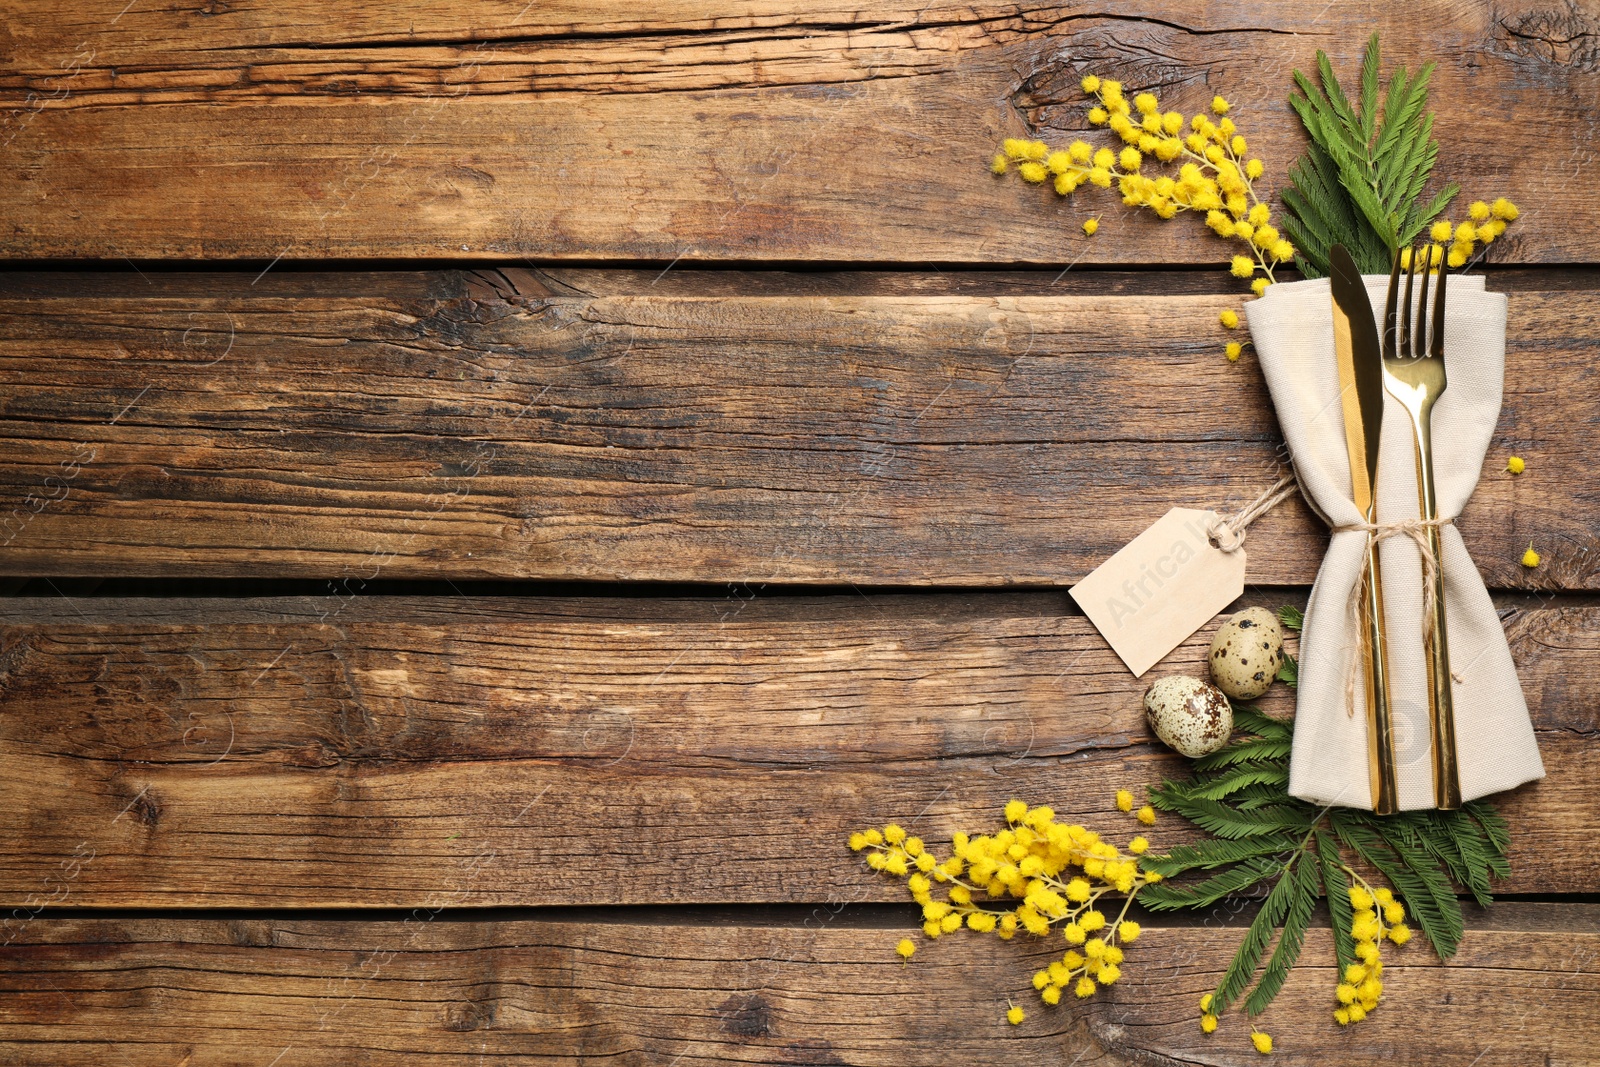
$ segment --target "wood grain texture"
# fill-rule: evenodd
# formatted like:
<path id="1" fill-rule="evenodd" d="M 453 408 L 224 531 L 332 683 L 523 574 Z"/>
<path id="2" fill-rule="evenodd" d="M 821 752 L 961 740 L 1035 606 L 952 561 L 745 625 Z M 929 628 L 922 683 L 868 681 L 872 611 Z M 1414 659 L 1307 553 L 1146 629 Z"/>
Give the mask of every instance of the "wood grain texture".
<path id="1" fill-rule="evenodd" d="M 1008 944 L 966 932 L 923 947 L 908 965 L 891 952 L 900 930 L 856 926 L 847 911 L 829 907 L 792 926 L 712 926 L 673 922 L 432 922 L 425 911 L 403 922 L 172 919 L 35 921 L 0 953 L 0 1048 L 15 1067 L 98 1062 L 205 1067 L 221 1064 L 337 1065 L 407 1063 L 460 1067 L 489 1061 L 701 1065 L 740 1064 L 941 1065 L 958 1062 L 1028 1065 L 1241 1064 L 1261 1062 L 1238 1015 L 1208 1038 L 1196 1026 L 1198 996 L 1215 986 L 1243 931 L 1238 925 L 1177 926 L 1153 921 L 1128 953 L 1122 982 L 1089 1002 L 1042 1006 L 1026 979 L 1057 954 L 1060 945 L 1021 938 Z M 1357 1028 L 1341 1031 L 1330 1018 L 1336 974 L 1327 930 L 1312 929 L 1300 964 L 1258 1025 L 1275 1036 L 1274 1063 L 1511 1067 L 1587 1064 L 1600 1031 L 1600 909 L 1593 905 L 1502 904 L 1469 926 L 1458 957 L 1442 965 L 1419 944 L 1387 952 L 1385 1004 Z M 1029 1017 L 1013 1028 L 1002 1019 L 1010 997 Z"/>
<path id="2" fill-rule="evenodd" d="M 1113 791 L 1182 773 L 1184 762 L 1149 739 L 1135 681 L 1080 616 L 992 617 L 878 612 L 772 605 L 744 617 L 745 594 L 660 608 L 504 598 L 338 598 L 248 601 L 6 600 L 0 650 L 0 799 L 15 831 L 0 861 L 0 901 L 9 906 L 420 906 L 902 900 L 904 889 L 871 873 L 842 847 L 848 830 L 898 819 L 933 841 L 996 824 L 1002 804 L 1016 794 L 1117 834 L 1133 834 L 1133 819 L 1113 811 Z M 1501 892 L 1600 891 L 1588 844 L 1600 830 L 1596 708 L 1600 706 L 1600 608 L 1530 608 L 1513 614 L 1509 631 L 1550 777 L 1501 798 L 1515 834 L 1514 873 Z M 1182 645 L 1155 673 L 1198 670 L 1206 635 Z M 1158 846 L 1186 839 L 1177 821 L 1164 820 L 1153 837 Z M 1264 706 L 1287 714 L 1293 698 L 1279 686 Z"/>
<path id="3" fill-rule="evenodd" d="M 1234 511 L 1275 480 L 1282 446 L 1258 369 L 1220 359 L 1222 295 L 905 295 L 681 296 L 557 294 L 547 275 L 496 272 L 285 276 L 260 292 L 243 276 L 104 276 L 73 296 L 47 280 L 14 282 L 0 300 L 0 428 L 10 460 L 0 472 L 0 572 L 12 574 L 306 577 L 366 582 L 379 578 L 498 578 L 964 585 L 1071 584 L 1174 505 Z M 1479 488 L 1459 526 L 1491 586 L 1556 590 L 1600 588 L 1600 476 L 1585 459 L 1599 410 L 1588 378 L 1599 333 L 1589 290 L 1518 291 L 1512 301 L 1506 406 Z M 1250 579 L 1269 584 L 1310 583 L 1325 549 L 1322 525 L 1295 499 L 1251 529 Z M 1516 480 L 1502 470 L 1508 452 L 1526 456 L 1530 471 Z M 1517 563 L 1530 540 L 1548 561 L 1531 573 Z"/>
<path id="4" fill-rule="evenodd" d="M 1600 230 L 1541 205 L 1558 202 L 1593 159 L 1592 118 L 1600 104 L 1593 12 L 1544 0 L 1468 5 L 1436 0 L 1397 8 L 1343 0 L 1287 0 L 1249 12 L 1163 0 L 1046 9 L 1011 3 L 891 3 L 868 10 L 829 3 L 745 3 L 733 12 L 699 5 L 435 3 L 394 11 L 375 5 L 213 3 L 198 7 L 48 1 L 15 12 L 0 35 L 0 204 L 6 220 L 0 256 L 134 258 L 478 257 L 488 259 L 833 260 L 925 262 L 1222 262 L 1227 251 L 1199 227 L 1128 217 L 1115 197 L 1082 195 L 1076 205 L 987 175 L 984 162 L 1003 136 L 1068 137 L 1084 128 L 1079 76 L 1111 72 L 1188 110 L 1225 93 L 1277 186 L 1303 140 L 1286 102 L 1292 73 L 1323 47 L 1350 79 L 1369 32 L 1379 29 L 1391 59 L 1435 61 L 1442 174 L 1463 183 L 1469 196 L 1509 195 L 1531 209 L 1495 255 L 1506 262 L 1592 262 L 1600 251 Z M 1084 214 L 1112 216 L 1093 242 L 1075 233 Z"/>

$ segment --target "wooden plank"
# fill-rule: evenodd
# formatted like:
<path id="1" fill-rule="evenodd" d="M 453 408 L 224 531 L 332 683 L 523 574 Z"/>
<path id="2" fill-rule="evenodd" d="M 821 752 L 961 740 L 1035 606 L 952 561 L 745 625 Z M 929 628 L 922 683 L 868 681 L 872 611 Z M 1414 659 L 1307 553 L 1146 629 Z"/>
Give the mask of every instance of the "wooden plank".
<path id="1" fill-rule="evenodd" d="M 1059 955 L 1059 943 L 1027 939 L 1004 943 L 969 932 L 926 945 L 905 965 L 891 951 L 900 929 L 861 928 L 830 905 L 796 926 L 700 925 L 677 920 L 430 922 L 426 911 L 403 922 L 171 919 L 35 920 L 0 955 L 0 1048 L 16 1067 L 88 1061 L 149 1065 L 277 1062 L 289 1066 L 382 1062 L 464 1067 L 495 1057 L 578 1063 L 606 1057 L 620 1063 L 941 1065 L 953 1062 L 1032 1064 L 1250 1063 L 1259 1060 L 1240 1016 L 1208 1038 L 1196 1026 L 1198 996 L 1216 984 L 1243 931 L 1236 925 L 1178 926 L 1156 919 L 1127 952 L 1123 980 L 1091 1001 L 1044 1007 L 1026 982 L 1032 971 Z M 1314 928 L 1281 994 L 1257 1024 L 1275 1036 L 1274 1062 L 1498 1066 L 1586 1062 L 1600 1034 L 1600 908 L 1592 904 L 1502 904 L 1470 925 L 1458 956 L 1442 965 L 1420 944 L 1386 952 L 1384 1005 L 1355 1029 L 1343 1032 L 1330 1019 L 1335 972 L 1327 930 Z M 1025 1008 L 1027 1019 L 1014 1028 L 1002 1019 L 1008 997 Z"/>
<path id="2" fill-rule="evenodd" d="M 1597 31 L 1593 15 L 1535 0 L 1470 6 L 1439 0 L 1379 9 L 1356 0 L 1287 0 L 1253 12 L 1156 0 L 1096 11 L 945 2 L 853 8 L 827 3 L 753 3 L 714 13 L 698 5 L 466 3 L 440 1 L 399 12 L 301 1 L 263 11 L 236 5 L 190 8 L 35 0 L 9 18 L 0 63 L 3 257 L 147 258 L 475 257 L 480 259 L 831 260 L 926 262 L 1222 262 L 1228 253 L 1200 227 L 1132 217 L 1108 194 L 1059 205 L 1045 191 L 991 179 L 983 168 L 1001 137 L 1034 134 L 1060 141 L 1083 130 L 1079 76 L 1091 70 L 1162 89 L 1168 103 L 1191 111 L 1224 92 L 1277 186 L 1303 140 L 1286 102 L 1293 68 L 1308 69 L 1319 46 L 1351 80 L 1369 32 L 1381 30 L 1388 57 L 1440 63 L 1434 80 L 1442 172 L 1475 196 L 1509 195 L 1531 209 L 1495 255 L 1506 262 L 1593 262 L 1600 253 L 1600 229 L 1538 205 L 1562 201 L 1592 158 L 1588 119 L 1600 103 L 1600 82 L 1580 43 Z M 1110 215 L 1099 239 L 1082 239 L 1076 223 L 1089 212 Z"/>
<path id="3" fill-rule="evenodd" d="M 745 593 L 664 612 L 505 598 L 330 598 L 231 602 L 1 600 L 0 801 L 12 821 L 12 844 L 0 858 L 0 902 L 8 906 L 429 906 L 895 900 L 904 892 L 857 864 L 842 844 L 849 829 L 901 819 L 933 840 L 994 823 L 1004 802 L 1018 794 L 1118 835 L 1134 833 L 1132 818 L 1113 811 L 1113 791 L 1183 772 L 1183 762 L 1149 739 L 1139 706 L 1143 684 L 1129 676 L 1081 617 L 881 614 L 852 606 L 836 617 L 775 602 L 744 617 Z M 1502 798 L 1516 835 L 1509 892 L 1595 892 L 1600 886 L 1587 845 L 1600 830 L 1595 708 L 1600 706 L 1600 607 L 1533 607 L 1514 613 L 1510 632 L 1550 777 Z M 1205 658 L 1205 634 L 1172 654 L 1158 673 L 1197 670 Z M 1153 836 L 1158 846 L 1185 839 L 1177 823 L 1165 819 Z M 1280 686 L 1264 706 L 1287 714 L 1293 698 Z"/>
<path id="4" fill-rule="evenodd" d="M 263 294 L 241 276 L 151 278 L 143 294 L 129 275 L 74 296 L 57 284 L 17 282 L 0 302 L 0 425 L 11 460 L 0 473 L 0 572 L 9 574 L 548 579 L 970 585 L 1071 584 L 1173 505 L 1235 511 L 1275 480 L 1282 446 L 1258 371 L 1220 359 L 1222 296 L 552 296 L 548 279 L 512 271 L 360 277 L 346 294 L 335 276 L 285 276 Z M 1506 409 L 1477 494 L 1459 526 L 1489 583 L 1506 588 L 1600 588 L 1600 477 L 1585 459 L 1597 408 L 1587 380 L 1599 335 L 1588 290 L 1519 291 L 1512 303 Z M 1296 499 L 1251 529 L 1250 578 L 1268 584 L 1309 584 L 1324 552 L 1324 529 Z M 1548 562 L 1531 573 L 1517 563 L 1531 540 Z M 1516 480 L 1502 471 L 1510 451 L 1528 458 L 1529 472 Z"/>

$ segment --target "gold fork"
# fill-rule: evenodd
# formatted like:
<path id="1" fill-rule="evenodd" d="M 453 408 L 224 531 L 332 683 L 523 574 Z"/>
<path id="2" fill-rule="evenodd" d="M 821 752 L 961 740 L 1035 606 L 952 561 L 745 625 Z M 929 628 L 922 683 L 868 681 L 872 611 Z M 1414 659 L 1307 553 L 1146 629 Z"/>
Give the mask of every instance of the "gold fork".
<path id="1" fill-rule="evenodd" d="M 1445 315 L 1446 266 L 1441 260 L 1430 329 L 1426 316 L 1433 246 L 1425 244 L 1409 250 L 1403 299 L 1398 310 L 1401 255 L 1396 255 L 1387 292 L 1382 362 L 1385 390 L 1404 407 L 1411 419 L 1414 438 L 1420 511 L 1429 524 L 1425 529 L 1426 542 L 1437 564 L 1433 569 L 1432 624 L 1424 633 L 1432 635 L 1427 642 L 1434 793 L 1436 807 L 1445 810 L 1460 808 L 1461 802 L 1446 618 L 1441 542 L 1438 526 L 1431 430 L 1432 409 L 1447 385 L 1443 348 Z M 1420 276 L 1416 323 L 1412 326 L 1413 287 Z"/>

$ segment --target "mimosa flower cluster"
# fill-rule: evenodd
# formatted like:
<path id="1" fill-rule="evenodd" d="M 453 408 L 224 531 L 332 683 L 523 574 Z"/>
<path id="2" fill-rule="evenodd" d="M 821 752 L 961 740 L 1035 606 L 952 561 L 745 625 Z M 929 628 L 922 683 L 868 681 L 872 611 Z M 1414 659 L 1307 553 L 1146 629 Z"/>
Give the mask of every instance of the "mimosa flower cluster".
<path id="1" fill-rule="evenodd" d="M 1354 881 L 1348 893 L 1354 910 L 1350 931 L 1355 941 L 1356 960 L 1347 966 L 1335 991 L 1338 1006 L 1333 1013 L 1336 1022 L 1342 1025 L 1358 1022 L 1377 1007 L 1383 990 L 1381 976 L 1383 969 L 1379 946 L 1386 939 L 1398 946 L 1410 941 L 1411 931 L 1404 923 L 1405 911 L 1403 904 L 1385 887 L 1373 888 L 1348 867 L 1344 870 Z"/>
<path id="2" fill-rule="evenodd" d="M 1116 135 L 1123 147 L 1096 147 L 1081 139 L 1059 149 L 1038 140 L 1006 139 L 990 164 L 996 176 L 1015 171 L 1025 182 L 1050 185 L 1065 198 L 1086 184 L 1108 189 L 1115 185 L 1126 206 L 1147 208 L 1166 220 L 1185 212 L 1197 213 L 1219 237 L 1244 243 L 1245 251 L 1230 258 L 1229 273 L 1248 282 L 1257 297 L 1276 281 L 1276 269 L 1295 260 L 1296 249 L 1276 225 L 1271 204 L 1257 192 L 1256 182 L 1266 173 L 1262 160 L 1250 154 L 1248 142 L 1229 116 L 1232 106 L 1222 95 L 1214 97 L 1208 109 L 1186 118 L 1181 111 L 1166 110 L 1153 92 L 1138 92 L 1130 101 L 1120 81 L 1089 74 L 1080 84 L 1088 99 L 1087 121 Z M 1457 224 L 1441 218 L 1430 227 L 1432 265 L 1458 269 L 1470 264 L 1477 249 L 1493 242 L 1520 213 L 1516 205 L 1503 197 L 1492 202 L 1478 201 L 1470 206 L 1467 219 Z M 1229 331 L 1241 326 L 1240 312 L 1230 307 L 1219 314 L 1220 324 Z M 1223 349 L 1228 360 L 1237 362 L 1248 342 L 1228 341 Z M 1100 229 L 1100 216 L 1091 216 L 1083 222 L 1083 233 L 1092 237 Z M 1176 165 L 1176 172 L 1152 173 L 1164 165 Z M 1400 253 L 1409 266 L 1409 249 Z"/>
<path id="3" fill-rule="evenodd" d="M 1435 274 L 1442 260 L 1450 269 L 1460 269 L 1468 264 L 1480 246 L 1487 246 L 1502 235 L 1510 223 L 1519 217 L 1521 209 L 1503 196 L 1492 203 L 1477 200 L 1468 208 L 1468 219 L 1454 225 L 1447 219 L 1439 219 L 1430 226 L 1429 236 L 1432 241 L 1429 266 Z M 1411 249 L 1401 251 L 1401 266 L 1407 269 L 1411 267 Z"/>
<path id="4" fill-rule="evenodd" d="M 1349 929 L 1354 942 L 1355 960 L 1345 967 L 1335 990 L 1336 1007 L 1333 1012 L 1334 1020 L 1341 1026 L 1359 1022 L 1377 1008 L 1383 993 L 1383 963 L 1380 957 L 1380 945 L 1385 939 L 1400 947 L 1411 939 L 1411 931 L 1404 922 L 1405 908 L 1388 887 L 1374 888 L 1348 866 L 1342 870 L 1352 880 L 1348 892 L 1353 914 Z M 1210 1035 L 1218 1030 L 1219 1018 L 1212 1011 L 1214 996 L 1207 992 L 1199 1001 L 1201 1032 Z M 1260 1038 L 1268 1036 L 1253 1030 L 1252 1039 L 1262 1053 L 1270 1052 L 1270 1036 L 1264 1049 Z"/>
<path id="5" fill-rule="evenodd" d="M 1127 206 L 1146 207 L 1165 220 L 1184 212 L 1195 212 L 1218 236 L 1243 242 L 1249 253 L 1234 256 L 1229 264 L 1232 275 L 1249 281 L 1257 296 L 1273 281 L 1275 267 L 1294 258 L 1295 249 L 1273 224 L 1271 207 L 1258 196 L 1253 183 L 1265 173 L 1263 161 L 1248 154 L 1248 143 L 1228 115 L 1232 105 L 1220 95 L 1212 100 L 1209 111 L 1188 118 L 1178 111 L 1163 111 L 1157 95 L 1145 91 L 1128 100 L 1120 82 L 1091 75 L 1082 80 L 1082 88 L 1093 103 L 1088 112 L 1089 123 L 1110 129 L 1124 144 L 1119 151 L 1078 140 L 1054 151 L 1043 142 L 1008 138 L 990 164 L 994 174 L 1006 174 L 1014 164 L 1021 179 L 1038 185 L 1050 181 L 1058 195 L 1069 196 L 1085 183 L 1109 189 L 1114 182 Z M 1158 164 L 1178 164 L 1176 174 L 1151 175 L 1151 158 Z M 1083 226 L 1091 236 L 1099 227 L 1092 217 Z"/>
<path id="6" fill-rule="evenodd" d="M 1126 916 L 1141 887 L 1163 880 L 1157 872 L 1141 870 L 1137 857 L 1149 849 L 1149 841 L 1136 835 L 1123 850 L 1080 824 L 1058 822 L 1053 809 L 1012 799 L 1004 808 L 1005 828 L 978 837 L 956 832 L 949 855 L 942 858 L 920 839 L 895 823 L 850 834 L 849 846 L 865 854 L 869 868 L 906 880 L 911 896 L 922 908 L 924 936 L 933 940 L 965 928 L 1010 940 L 1020 931 L 1041 939 L 1058 929 L 1065 944 L 1063 955 L 1033 975 L 1033 985 L 1043 1002 L 1054 1006 L 1067 993 L 1085 999 L 1120 979 L 1125 946 L 1139 939 L 1140 925 Z M 897 953 L 909 961 L 917 948 L 906 938 L 898 943 Z M 1119 810 L 1132 811 L 1132 795 L 1123 790 L 1117 797 Z M 1135 813 L 1140 823 L 1154 823 L 1155 811 L 1147 806 Z M 1023 1009 L 1012 1007 L 1007 1016 L 1012 1023 L 1022 1022 Z"/>

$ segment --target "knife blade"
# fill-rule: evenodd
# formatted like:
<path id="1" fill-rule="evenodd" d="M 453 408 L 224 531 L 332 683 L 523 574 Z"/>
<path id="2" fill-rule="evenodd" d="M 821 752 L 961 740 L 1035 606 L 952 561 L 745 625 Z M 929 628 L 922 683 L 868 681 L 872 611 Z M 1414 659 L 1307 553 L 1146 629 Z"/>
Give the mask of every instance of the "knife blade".
<path id="1" fill-rule="evenodd" d="M 1352 257 L 1343 245 L 1334 245 L 1330 255 L 1330 282 L 1333 294 L 1335 347 L 1355 503 L 1368 522 L 1372 522 L 1375 503 L 1380 436 L 1384 403 L 1380 339 L 1367 291 Z"/>
<path id="2" fill-rule="evenodd" d="M 1340 395 L 1352 481 L 1352 499 L 1368 524 L 1375 522 L 1379 451 L 1384 399 L 1380 340 L 1366 287 L 1347 248 L 1335 244 L 1330 253 L 1330 281 L 1333 303 L 1334 346 L 1341 391 Z M 1361 655 L 1364 670 L 1370 793 L 1373 811 L 1382 816 L 1398 811 L 1398 788 L 1388 678 L 1382 585 L 1377 541 L 1368 537 L 1361 603 Z"/>

